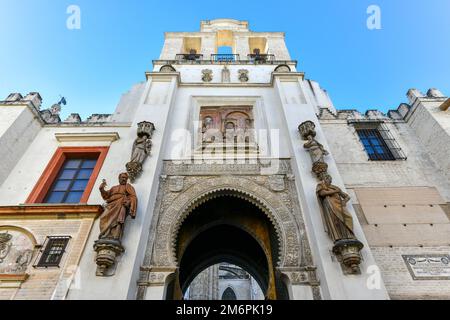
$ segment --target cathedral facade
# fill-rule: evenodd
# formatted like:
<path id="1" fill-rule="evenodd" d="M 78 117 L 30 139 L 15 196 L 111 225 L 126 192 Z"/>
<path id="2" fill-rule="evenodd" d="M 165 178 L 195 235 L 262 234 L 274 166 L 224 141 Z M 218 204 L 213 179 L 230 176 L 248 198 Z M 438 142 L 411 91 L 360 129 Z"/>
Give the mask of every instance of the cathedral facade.
<path id="1" fill-rule="evenodd" d="M 450 299 L 450 99 L 437 89 L 431 89 L 425 94 L 415 89 L 407 91 L 407 101 L 386 114 L 372 109 L 363 114 L 355 110 L 337 110 L 325 90 L 316 81 L 308 80 L 288 51 L 283 32 L 251 32 L 246 21 L 219 19 L 201 22 L 200 32 L 167 32 L 161 54 L 145 77 L 124 94 L 113 114 L 94 114 L 84 121 L 76 113 L 61 121 L 60 113 L 64 100 L 45 110 L 40 93 L 11 93 L 0 105 L 0 299 L 150 300 L 213 299 L 325 300 L 334 299 Z"/>

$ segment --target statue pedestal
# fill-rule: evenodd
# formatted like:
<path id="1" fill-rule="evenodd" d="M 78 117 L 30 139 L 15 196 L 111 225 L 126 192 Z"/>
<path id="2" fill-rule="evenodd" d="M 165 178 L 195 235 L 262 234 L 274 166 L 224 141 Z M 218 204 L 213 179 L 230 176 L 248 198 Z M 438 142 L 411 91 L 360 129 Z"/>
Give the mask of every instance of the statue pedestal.
<path id="1" fill-rule="evenodd" d="M 122 243 L 118 240 L 110 239 L 101 239 L 96 241 L 94 245 L 94 249 L 97 253 L 96 260 L 97 267 L 96 276 L 109 276 L 114 275 L 108 272 L 111 267 L 115 265 L 117 257 L 125 251 L 124 247 L 120 244 Z"/>
<path id="2" fill-rule="evenodd" d="M 360 270 L 359 266 L 361 262 L 361 257 L 360 252 L 364 245 L 359 241 L 355 239 L 342 239 L 344 240 L 339 240 L 335 242 L 333 249 L 333 253 L 337 256 L 344 268 L 344 272 L 350 274 L 360 274 Z"/>
<path id="3" fill-rule="evenodd" d="M 126 164 L 126 168 L 131 182 L 134 182 L 138 176 L 139 176 L 142 171 L 142 164 L 138 162 L 129 162 Z"/>

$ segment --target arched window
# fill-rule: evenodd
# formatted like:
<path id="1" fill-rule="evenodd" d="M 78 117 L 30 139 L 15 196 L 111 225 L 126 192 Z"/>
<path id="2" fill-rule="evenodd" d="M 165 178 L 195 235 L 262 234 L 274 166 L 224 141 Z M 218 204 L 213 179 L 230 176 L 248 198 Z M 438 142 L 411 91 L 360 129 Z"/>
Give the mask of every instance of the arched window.
<path id="1" fill-rule="evenodd" d="M 237 300 L 236 294 L 235 294 L 234 290 L 230 287 L 228 287 L 223 293 L 221 301 L 222 300 Z"/>

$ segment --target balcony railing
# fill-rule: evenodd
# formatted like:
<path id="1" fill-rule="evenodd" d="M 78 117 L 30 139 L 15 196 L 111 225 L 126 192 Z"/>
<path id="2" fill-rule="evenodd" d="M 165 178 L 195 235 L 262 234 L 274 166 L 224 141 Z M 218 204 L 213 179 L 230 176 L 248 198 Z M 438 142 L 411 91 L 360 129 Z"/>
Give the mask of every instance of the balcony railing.
<path id="1" fill-rule="evenodd" d="M 182 54 L 176 54 L 175 59 L 173 60 L 153 60 L 153 64 L 163 64 L 161 65 L 170 64 L 168 65 L 177 64 L 193 64 L 197 65 L 220 64 L 240 64 L 244 65 L 267 64 L 273 65 L 288 64 L 292 64 L 297 65 L 297 60 L 276 60 L 275 55 L 269 54 L 249 54 L 242 60 L 239 54 L 212 54 L 209 56 L 204 56 L 203 54 L 185 53 Z"/>
<path id="2" fill-rule="evenodd" d="M 239 55 L 240 54 L 211 54 L 211 60 L 217 62 L 233 62 L 238 61 L 240 60 Z"/>
<path id="3" fill-rule="evenodd" d="M 275 60 L 275 56 L 272 54 L 248 54 L 248 59 L 252 61 L 255 61 L 255 63 L 264 63 Z"/>
<path id="4" fill-rule="evenodd" d="M 188 53 L 186 54 L 177 54 L 176 56 L 176 60 L 181 61 L 199 61 L 203 60 L 203 54 L 194 54 Z"/>

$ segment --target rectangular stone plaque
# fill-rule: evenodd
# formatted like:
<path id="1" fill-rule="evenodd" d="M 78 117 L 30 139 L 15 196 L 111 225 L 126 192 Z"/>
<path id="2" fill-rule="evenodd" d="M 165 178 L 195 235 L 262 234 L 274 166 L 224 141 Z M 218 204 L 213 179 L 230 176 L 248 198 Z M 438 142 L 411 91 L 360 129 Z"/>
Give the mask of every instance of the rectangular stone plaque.
<path id="1" fill-rule="evenodd" d="M 450 255 L 429 254 L 431 255 L 402 255 L 405 262 L 411 275 L 414 280 L 450 280 Z"/>

